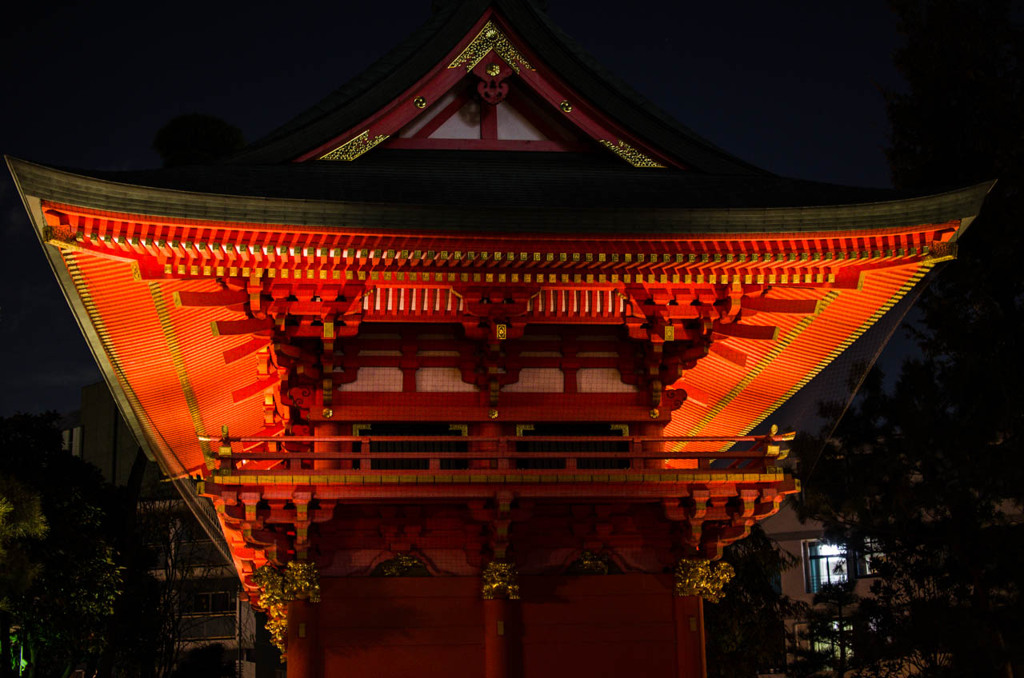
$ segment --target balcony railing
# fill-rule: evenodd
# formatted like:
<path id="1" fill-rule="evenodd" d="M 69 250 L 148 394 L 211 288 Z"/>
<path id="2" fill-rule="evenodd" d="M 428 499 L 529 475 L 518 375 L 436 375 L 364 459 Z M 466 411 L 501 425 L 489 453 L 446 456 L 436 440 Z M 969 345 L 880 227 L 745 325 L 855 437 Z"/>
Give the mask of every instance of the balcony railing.
<path id="1" fill-rule="evenodd" d="M 777 474 L 775 463 L 787 455 L 781 444 L 793 440 L 794 433 L 775 433 L 763 436 L 671 436 L 667 437 L 551 436 L 350 436 L 200 437 L 203 442 L 219 445 L 206 463 L 214 475 L 317 476 L 327 471 L 352 475 L 406 476 L 442 474 L 476 479 L 510 474 L 541 475 L 557 472 L 579 472 L 612 475 L 675 473 L 692 471 L 723 478 L 736 474 Z M 721 449 L 745 443 L 746 450 Z M 387 446 L 400 446 L 401 451 L 380 451 Z M 265 448 L 246 451 L 246 446 Z M 455 443 L 463 449 L 450 450 Z M 613 444 L 620 449 L 608 451 Z M 698 446 L 703 450 L 685 449 Z"/>

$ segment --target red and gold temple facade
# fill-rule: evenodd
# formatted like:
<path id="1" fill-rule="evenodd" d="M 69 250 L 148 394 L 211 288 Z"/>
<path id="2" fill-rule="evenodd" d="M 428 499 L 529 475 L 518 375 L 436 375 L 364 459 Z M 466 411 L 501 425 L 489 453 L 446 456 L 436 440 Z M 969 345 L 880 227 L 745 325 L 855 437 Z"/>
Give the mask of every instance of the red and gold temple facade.
<path id="1" fill-rule="evenodd" d="M 196 478 L 196 491 L 212 501 L 243 585 L 271 613 L 292 677 L 351 675 L 489 676 L 607 675 L 700 676 L 705 672 L 702 599 L 715 600 L 727 576 L 709 564 L 799 487 L 778 465 L 791 433 L 749 434 L 905 295 L 935 264 L 955 256 L 956 240 L 975 215 L 986 186 L 933 196 L 829 201 L 811 185 L 812 202 L 686 203 L 702 184 L 796 188 L 705 148 L 678 132 L 659 140 L 640 113 L 605 112 L 614 92 L 575 89 L 572 63 L 561 68 L 528 2 L 459 4 L 439 30 L 439 57 L 377 96 L 393 102 L 315 137 L 317 123 L 305 122 L 256 149 L 259 162 L 140 177 L 89 176 L 8 160 L 33 223 L 108 382 L 147 449 L 170 476 Z M 438 182 L 432 163 L 466 173 L 465 194 L 449 198 L 450 183 L 387 204 L 332 194 L 379 174 L 388 192 Z M 603 181 L 623 193 L 606 205 L 561 189 L 548 205 L 499 156 L 474 154 L 502 152 L 565 187 Z M 471 105 L 480 108 L 474 139 L 448 118 Z M 493 183 L 464 168 L 472 155 L 496 168 Z M 503 139 L 512 119 L 547 139 Z M 637 195 L 667 195 L 677 203 L 625 205 Z M 299 176 L 310 196 L 279 188 Z M 586 168 L 586 176 L 565 171 L 562 158 Z M 233 195 L 224 186 L 258 186 Z"/>

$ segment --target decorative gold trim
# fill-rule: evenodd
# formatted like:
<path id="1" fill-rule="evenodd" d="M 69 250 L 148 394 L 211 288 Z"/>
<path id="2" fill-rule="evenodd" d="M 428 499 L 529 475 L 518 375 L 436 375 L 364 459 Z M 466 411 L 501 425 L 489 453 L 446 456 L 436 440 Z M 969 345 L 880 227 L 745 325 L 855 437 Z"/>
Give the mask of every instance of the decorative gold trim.
<path id="1" fill-rule="evenodd" d="M 629 437 L 629 424 L 611 424 L 608 428 L 613 431 L 618 431 L 622 437 Z"/>
<path id="2" fill-rule="evenodd" d="M 518 600 L 520 596 L 518 581 L 518 573 L 514 564 L 506 561 L 492 561 L 486 565 L 482 573 L 483 582 L 482 589 L 482 597 L 486 600 L 499 599 Z"/>
<path id="3" fill-rule="evenodd" d="M 607 140 L 599 140 L 601 144 L 630 164 L 635 167 L 644 168 L 664 168 L 665 166 L 650 158 L 620 139 L 615 142 Z"/>
<path id="4" fill-rule="evenodd" d="M 301 477 L 302 484 L 361 485 L 412 485 L 477 483 L 514 484 L 548 482 L 582 483 L 591 484 L 615 482 L 638 483 L 706 483 L 714 481 L 728 483 L 777 483 L 790 478 L 780 469 L 773 469 L 765 473 L 738 473 L 678 472 L 660 469 L 642 473 L 620 472 L 596 473 L 560 473 L 544 475 L 536 475 L 513 472 L 505 474 L 484 474 L 440 473 L 436 475 L 396 475 L 355 471 L 345 474 L 287 475 L 270 472 L 226 470 L 215 470 L 212 474 L 213 481 L 220 485 L 295 485 Z"/>
<path id="5" fill-rule="evenodd" d="M 576 570 L 579 574 L 588 575 L 607 575 L 609 572 L 608 556 L 592 552 L 588 550 L 584 550 L 581 555 L 570 567 Z"/>
<path id="6" fill-rule="evenodd" d="M 362 436 L 364 431 L 368 432 L 372 429 L 372 424 L 352 424 L 352 436 Z"/>
<path id="7" fill-rule="evenodd" d="M 77 234 L 73 233 L 67 233 L 63 236 L 58 234 L 56 230 L 49 226 L 43 227 L 43 238 L 46 243 L 61 250 L 75 252 L 87 252 L 89 251 L 77 244 Z"/>
<path id="8" fill-rule="evenodd" d="M 404 554 L 399 554 L 394 557 L 380 564 L 380 572 L 382 577 L 399 577 L 406 576 L 409 572 L 425 567 L 424 563 L 412 556 Z"/>
<path id="9" fill-rule="evenodd" d="M 529 431 L 535 430 L 535 424 L 518 424 L 515 429 L 516 433 L 516 437 L 523 437 L 524 432 Z"/>
<path id="10" fill-rule="evenodd" d="M 468 424 L 449 424 L 449 431 L 457 431 L 463 438 L 468 436 Z"/>
<path id="11" fill-rule="evenodd" d="M 320 160 L 337 161 L 353 161 L 385 140 L 390 136 L 386 134 L 378 135 L 372 138 L 369 137 L 369 130 L 366 130 L 359 134 L 335 149 L 320 157 Z"/>
<path id="12" fill-rule="evenodd" d="M 467 71 L 471 71 L 486 55 L 493 51 L 500 57 L 518 74 L 521 66 L 531 71 L 535 70 L 492 21 L 488 21 L 462 52 L 448 65 L 448 69 L 457 68 L 465 64 Z"/>
<path id="13" fill-rule="evenodd" d="M 212 470 L 216 464 L 208 443 L 202 440 L 206 435 L 200 412 L 196 395 L 189 378 L 173 324 L 169 316 L 169 311 L 158 282 L 154 281 L 148 285 L 163 335 L 183 393 L 194 429 L 200 440 L 201 449 L 208 468 Z"/>
<path id="14" fill-rule="evenodd" d="M 675 595 L 680 597 L 691 596 L 699 596 L 708 602 L 715 603 L 720 602 L 724 596 L 723 591 L 724 586 L 734 577 L 735 571 L 730 564 L 723 562 L 713 562 L 701 559 L 684 559 L 679 560 L 674 570 L 675 584 L 674 589 Z"/>
<path id="15" fill-rule="evenodd" d="M 958 242 L 943 242 L 935 241 L 930 244 L 925 255 L 925 260 L 930 266 L 941 262 L 957 259 L 958 247 Z"/>

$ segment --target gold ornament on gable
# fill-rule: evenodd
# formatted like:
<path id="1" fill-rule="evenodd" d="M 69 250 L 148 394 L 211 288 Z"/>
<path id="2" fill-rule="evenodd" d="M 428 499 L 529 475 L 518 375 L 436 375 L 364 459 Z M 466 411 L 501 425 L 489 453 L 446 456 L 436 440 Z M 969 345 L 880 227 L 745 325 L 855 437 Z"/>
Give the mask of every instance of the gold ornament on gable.
<path id="1" fill-rule="evenodd" d="M 515 73 L 519 73 L 521 67 L 531 71 L 535 69 L 495 25 L 493 21 L 488 21 L 478 34 L 471 41 L 463 51 L 448 65 L 449 69 L 465 66 L 467 71 L 471 71 L 488 54 L 493 51 L 511 67 Z"/>

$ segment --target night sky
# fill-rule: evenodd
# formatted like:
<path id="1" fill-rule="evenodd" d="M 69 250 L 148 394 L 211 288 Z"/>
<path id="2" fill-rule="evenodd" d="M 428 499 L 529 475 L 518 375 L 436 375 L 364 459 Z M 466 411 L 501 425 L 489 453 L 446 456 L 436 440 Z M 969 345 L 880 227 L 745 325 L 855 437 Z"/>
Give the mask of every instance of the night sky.
<path id="1" fill-rule="evenodd" d="M 0 153 L 60 167 L 124 170 L 159 166 L 159 159 L 150 146 L 155 132 L 174 115 L 196 112 L 218 116 L 240 127 L 248 140 L 257 140 L 358 74 L 430 17 L 430 0 L 403 0 L 399 2 L 340 2 L 322 7 L 304 3 L 224 3 L 184 1 L 165 6 L 142 3 L 19 3 L 0 20 L 0 93 Z M 700 3 L 678 0 L 637 0 L 619 3 L 572 0 L 549 0 L 551 18 L 609 69 L 688 127 L 731 153 L 781 175 L 854 185 L 888 186 L 889 180 L 884 154 L 888 131 L 881 89 L 901 86 L 890 59 L 900 40 L 884 0 Z M 53 409 L 64 412 L 77 409 L 80 388 L 101 378 L 35 238 L 5 167 L 0 182 L 0 239 L 6 256 L 0 274 L 0 342 L 5 388 L 0 389 L 0 416 Z"/>

